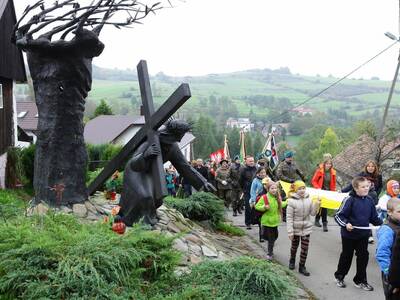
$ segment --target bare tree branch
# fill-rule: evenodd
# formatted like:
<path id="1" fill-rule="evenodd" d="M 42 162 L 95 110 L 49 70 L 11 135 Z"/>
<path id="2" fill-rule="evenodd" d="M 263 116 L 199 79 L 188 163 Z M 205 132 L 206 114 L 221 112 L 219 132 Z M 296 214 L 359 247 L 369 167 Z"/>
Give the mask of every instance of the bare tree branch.
<path id="1" fill-rule="evenodd" d="M 52 37 L 58 33 L 62 33 L 60 39 L 64 40 L 69 33 L 76 33 L 87 27 L 92 27 L 93 32 L 99 35 L 104 25 L 112 25 L 118 27 L 128 27 L 135 23 L 140 23 L 139 20 L 144 19 L 151 12 L 155 13 L 156 10 L 162 9 L 161 2 L 156 2 L 149 6 L 135 0 L 102 0 L 92 1 L 90 5 L 82 6 L 75 0 L 67 0 L 60 2 L 56 1 L 53 5 L 45 8 L 45 0 L 40 0 L 33 5 L 26 8 L 23 15 L 14 27 L 14 33 L 12 39 L 14 43 L 18 40 L 24 40 L 24 43 L 29 43 L 29 41 L 34 39 L 33 35 L 42 31 L 49 25 L 57 23 L 64 22 L 64 24 L 57 26 L 39 36 L 40 39 L 47 39 L 51 41 Z M 125 12 L 127 15 L 126 21 L 115 20 L 111 20 L 117 12 Z M 31 13 L 39 9 L 41 10 L 32 16 L 29 21 L 22 25 L 22 21 Z M 49 13 L 55 13 L 66 7 L 72 7 L 66 11 L 64 9 L 60 15 L 50 16 Z"/>

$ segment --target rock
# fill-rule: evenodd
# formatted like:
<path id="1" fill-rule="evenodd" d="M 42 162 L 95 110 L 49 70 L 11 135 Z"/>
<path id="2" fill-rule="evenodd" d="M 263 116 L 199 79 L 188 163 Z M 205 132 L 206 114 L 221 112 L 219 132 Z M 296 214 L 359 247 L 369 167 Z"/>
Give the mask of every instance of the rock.
<path id="1" fill-rule="evenodd" d="M 167 226 L 167 228 L 168 230 L 173 232 L 175 233 L 179 233 L 181 231 L 174 223 L 170 222 Z"/>
<path id="2" fill-rule="evenodd" d="M 28 209 L 28 215 L 44 215 L 48 213 L 49 207 L 44 203 L 42 202 L 32 208 Z"/>
<path id="3" fill-rule="evenodd" d="M 96 221 L 94 220 L 99 220 L 101 217 L 99 215 L 95 214 L 90 211 L 89 211 L 86 218 L 89 220 Z"/>
<path id="4" fill-rule="evenodd" d="M 197 264 L 201 262 L 202 261 L 199 257 L 194 255 L 190 255 L 190 256 L 189 258 L 191 263 L 193 264 Z"/>
<path id="5" fill-rule="evenodd" d="M 63 213 L 67 214 L 72 213 L 72 209 L 66 206 L 61 206 L 59 210 L 62 214 Z"/>
<path id="6" fill-rule="evenodd" d="M 202 244 L 202 242 L 200 238 L 192 234 L 189 234 L 184 237 L 187 241 L 190 241 L 196 244 Z"/>
<path id="7" fill-rule="evenodd" d="M 202 256 L 203 254 L 202 250 L 200 246 L 191 242 L 188 243 L 189 248 L 189 252 L 196 255 L 197 256 Z"/>
<path id="8" fill-rule="evenodd" d="M 186 254 L 189 251 L 187 243 L 185 242 L 181 239 L 178 239 L 174 240 L 173 244 L 173 248 L 177 250 Z"/>
<path id="9" fill-rule="evenodd" d="M 97 214 L 98 212 L 96 208 L 90 201 L 86 201 L 85 204 L 86 207 L 88 211 L 94 214 Z"/>
<path id="10" fill-rule="evenodd" d="M 218 254 L 216 252 L 212 250 L 208 247 L 204 245 L 203 245 L 201 246 L 200 246 L 202 250 L 204 256 L 210 257 L 214 257 L 214 258 L 218 257 Z"/>
<path id="11" fill-rule="evenodd" d="M 72 208 L 74 214 L 79 217 L 82 218 L 86 217 L 87 213 L 87 210 L 85 204 L 74 204 Z"/>
<path id="12" fill-rule="evenodd" d="M 161 218 L 160 220 L 159 218 L 158 224 L 160 224 L 167 225 L 169 222 L 169 220 L 165 218 Z"/>

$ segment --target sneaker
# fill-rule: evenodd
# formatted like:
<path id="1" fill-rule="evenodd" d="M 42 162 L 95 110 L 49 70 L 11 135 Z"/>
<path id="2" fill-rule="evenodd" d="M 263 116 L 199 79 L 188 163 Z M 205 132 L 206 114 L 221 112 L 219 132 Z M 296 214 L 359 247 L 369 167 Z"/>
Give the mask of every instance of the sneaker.
<path id="1" fill-rule="evenodd" d="M 273 259 L 273 255 L 269 255 L 269 253 L 266 257 L 266 258 L 268 261 L 272 261 Z"/>
<path id="2" fill-rule="evenodd" d="M 259 240 L 260 243 L 264 243 L 266 241 L 264 239 L 260 237 Z"/>
<path id="3" fill-rule="evenodd" d="M 336 284 L 337 286 L 341 288 L 345 288 L 346 286 L 347 285 L 343 282 L 345 281 L 337 278 L 335 278 Z"/>
<path id="4" fill-rule="evenodd" d="M 369 237 L 368 242 L 370 244 L 374 244 L 374 239 L 371 235 L 371 237 Z"/>
<path id="5" fill-rule="evenodd" d="M 316 220 L 314 223 L 314 226 L 318 227 L 322 227 L 319 221 Z"/>
<path id="6" fill-rule="evenodd" d="M 374 289 L 373 287 L 366 282 L 362 283 L 354 283 L 355 287 L 362 289 L 366 291 L 373 291 Z"/>

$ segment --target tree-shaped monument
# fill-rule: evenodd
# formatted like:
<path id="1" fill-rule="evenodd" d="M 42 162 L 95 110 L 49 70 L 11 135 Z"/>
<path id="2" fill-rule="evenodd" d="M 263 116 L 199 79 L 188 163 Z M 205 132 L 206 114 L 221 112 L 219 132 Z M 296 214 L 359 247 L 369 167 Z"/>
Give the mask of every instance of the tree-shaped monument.
<path id="1" fill-rule="evenodd" d="M 59 203 L 53 188 L 63 184 L 62 204 L 69 204 L 83 202 L 87 197 L 87 190 L 85 184 L 85 175 L 87 160 L 87 155 L 84 142 L 83 131 L 84 126 L 83 121 L 85 101 L 92 84 L 92 59 L 102 53 L 104 45 L 99 39 L 99 35 L 104 25 L 112 25 L 118 28 L 127 27 L 139 22 L 150 13 L 161 8 L 160 3 L 156 3 L 149 6 L 133 0 L 95 0 L 85 5 L 80 1 L 68 0 L 55 2 L 48 6 L 45 1 L 41 0 L 35 4 L 26 8 L 21 18 L 15 26 L 13 42 L 26 53 L 34 87 L 36 103 L 38 108 L 38 137 L 36 147 L 34 170 L 34 185 L 36 201 L 44 201 L 52 205 Z M 120 21 L 122 14 L 126 15 L 124 21 Z"/>

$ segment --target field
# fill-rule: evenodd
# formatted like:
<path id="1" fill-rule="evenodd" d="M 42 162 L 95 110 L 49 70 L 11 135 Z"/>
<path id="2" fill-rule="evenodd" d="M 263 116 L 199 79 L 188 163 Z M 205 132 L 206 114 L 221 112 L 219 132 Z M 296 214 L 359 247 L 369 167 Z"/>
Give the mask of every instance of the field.
<path id="1" fill-rule="evenodd" d="M 337 78 L 329 77 L 317 77 L 295 75 L 279 70 L 251 70 L 226 74 L 215 74 L 198 77 L 172 77 L 162 74 L 151 77 L 152 89 L 155 103 L 157 107 L 183 82 L 189 83 L 191 89 L 192 97 L 183 108 L 184 111 L 193 113 L 206 111 L 205 106 L 218 106 L 219 103 L 211 103 L 210 97 L 230 99 L 229 105 L 236 107 L 239 116 L 247 117 L 252 110 L 255 115 L 266 116 L 271 108 L 271 103 L 267 100 L 261 103 L 253 104 L 249 102 L 248 97 L 260 96 L 289 99 L 291 105 L 295 106 L 307 100 L 337 80 Z M 376 113 L 376 109 L 381 110 L 387 98 L 390 82 L 377 80 L 347 79 L 307 103 L 305 107 L 324 112 L 331 110 L 341 110 L 350 115 L 357 116 L 367 113 Z M 134 75 L 132 81 L 122 80 L 97 80 L 95 71 L 92 90 L 89 95 L 89 100 L 97 103 L 103 98 L 118 111 L 122 107 L 128 107 L 131 114 L 136 112 L 138 107 L 132 107 L 132 96 L 138 104 L 140 100 L 138 83 Z M 400 109 L 400 102 L 399 91 L 395 91 L 392 101 L 391 108 L 396 111 Z M 108 73 L 114 70 L 102 69 L 102 78 L 106 78 Z M 277 105 L 279 110 L 285 110 L 291 107 Z M 109 77 L 114 79 L 119 77 L 110 75 Z M 125 72 L 118 70 L 119 74 Z M 219 108 L 223 111 L 226 107 Z"/>

